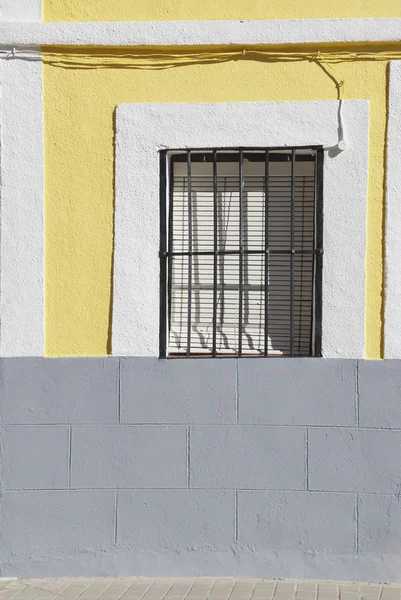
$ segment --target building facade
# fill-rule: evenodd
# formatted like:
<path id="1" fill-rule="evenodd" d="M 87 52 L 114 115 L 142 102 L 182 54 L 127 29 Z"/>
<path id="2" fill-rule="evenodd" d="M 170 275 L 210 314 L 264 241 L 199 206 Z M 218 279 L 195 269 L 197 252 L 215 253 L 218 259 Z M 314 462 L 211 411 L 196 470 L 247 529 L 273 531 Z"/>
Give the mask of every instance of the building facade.
<path id="1" fill-rule="evenodd" d="M 0 490 L 0 575 L 209 575 L 399 580 L 401 576 L 401 202 L 401 1 L 235 2 L 62 0 L 0 0 L 1 178 L 0 231 Z"/>

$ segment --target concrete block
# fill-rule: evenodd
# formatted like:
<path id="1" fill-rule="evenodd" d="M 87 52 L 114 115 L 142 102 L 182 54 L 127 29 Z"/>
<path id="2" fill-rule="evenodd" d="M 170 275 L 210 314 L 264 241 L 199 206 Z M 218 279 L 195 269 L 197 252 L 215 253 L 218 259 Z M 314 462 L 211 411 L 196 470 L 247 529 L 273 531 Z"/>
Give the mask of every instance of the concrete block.
<path id="1" fill-rule="evenodd" d="M 173 491 L 157 491 L 119 491 L 118 497 L 117 524 L 117 541 L 120 545 L 159 550 L 168 548 L 189 547 L 193 550 L 206 547 L 211 548 L 231 547 L 235 541 L 235 492 L 181 490 Z"/>
<path id="2" fill-rule="evenodd" d="M 362 495 L 358 497 L 358 528 L 359 552 L 365 554 L 395 554 L 399 555 L 401 551 L 401 499 L 399 495 Z"/>
<path id="3" fill-rule="evenodd" d="M 107 491 L 42 491 L 40 492 L 5 492 L 0 501 L 0 534 L 3 550 L 7 555 L 32 556 L 57 556 L 68 555 L 90 549 L 91 551 L 111 549 L 114 535 L 115 492 Z"/>
<path id="4" fill-rule="evenodd" d="M 272 551 L 311 552 L 321 552 L 347 554 L 355 552 L 355 496 L 350 494 L 337 494 L 302 492 L 275 492 L 246 491 L 238 493 L 238 523 L 239 545 L 268 549 Z"/>
<path id="5" fill-rule="evenodd" d="M 241 425 L 243 426 L 195 426 L 191 429 L 190 446 L 190 488 L 254 489 L 306 489 L 305 468 L 306 455 L 305 432 L 302 428 L 261 427 Z"/>
<path id="6" fill-rule="evenodd" d="M 236 389 L 237 385 L 236 360 L 160 360 L 156 358 L 123 358 L 121 362 L 121 421 L 127 423 L 236 423 Z"/>
<path id="7" fill-rule="evenodd" d="M 394 493 L 398 492 L 400 484 L 401 442 L 401 432 L 385 430 L 349 429 L 322 429 L 309 429 L 309 453 L 308 457 L 309 473 L 309 489 L 314 490 L 328 491 Z"/>
<path id="8" fill-rule="evenodd" d="M 110 423 L 117 422 L 118 414 L 118 358 L 64 358 L 60 359 L 38 358 L 1 358 L 0 365 L 1 391 L 1 418 L 5 424 Z"/>
<path id="9" fill-rule="evenodd" d="M 60 489 L 68 487 L 69 428 L 65 426 L 5 426 L 1 428 L 2 446 L 2 469 L 3 485 L 5 490 L 20 489 Z"/>
<path id="10" fill-rule="evenodd" d="M 358 369 L 359 379 L 359 404 L 360 426 L 365 427 L 401 428 L 401 360 L 370 361 L 360 361 Z"/>
<path id="11" fill-rule="evenodd" d="M 350 426 L 356 425 L 356 361 L 338 359 L 285 358 L 266 360 L 245 359 L 238 362 L 239 374 L 239 422 L 244 423 L 283 425 L 327 425 Z"/>
<path id="12" fill-rule="evenodd" d="M 91 426 L 73 427 L 72 438 L 72 453 L 71 484 L 72 488 L 183 488 L 187 487 L 187 428 L 178 426 Z"/>

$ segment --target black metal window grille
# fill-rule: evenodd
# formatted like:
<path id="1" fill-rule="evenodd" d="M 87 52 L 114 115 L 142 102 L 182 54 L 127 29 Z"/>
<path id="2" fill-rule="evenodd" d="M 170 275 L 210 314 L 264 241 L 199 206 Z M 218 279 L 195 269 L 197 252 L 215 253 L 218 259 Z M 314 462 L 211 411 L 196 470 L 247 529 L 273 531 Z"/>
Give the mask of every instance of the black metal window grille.
<path id="1" fill-rule="evenodd" d="M 192 149 L 160 151 L 160 357 L 321 356 L 321 343 L 323 227 L 322 201 L 323 191 L 323 149 L 319 147 L 287 148 Z"/>

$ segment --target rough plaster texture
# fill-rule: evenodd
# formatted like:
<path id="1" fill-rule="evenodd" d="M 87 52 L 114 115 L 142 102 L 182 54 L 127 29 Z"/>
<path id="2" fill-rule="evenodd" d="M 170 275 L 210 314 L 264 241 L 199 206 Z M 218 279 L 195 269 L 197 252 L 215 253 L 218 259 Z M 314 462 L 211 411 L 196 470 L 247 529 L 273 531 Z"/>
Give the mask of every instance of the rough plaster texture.
<path id="1" fill-rule="evenodd" d="M 386 158 L 386 229 L 385 246 L 386 250 L 385 273 L 385 301 L 384 328 L 384 352 L 386 358 L 401 358 L 401 267 L 399 258 L 401 254 L 401 241 L 399 233 L 401 225 L 401 216 L 399 166 L 401 159 L 401 150 L 399 142 L 401 131 L 401 63 L 393 60 L 390 64 L 389 98 L 388 103 L 387 149 Z"/>
<path id="2" fill-rule="evenodd" d="M 121 359 L 121 396 L 124 400 L 121 406 L 121 421 L 125 423 L 205 423 L 225 423 L 232 424 L 236 422 L 236 361 L 212 361 L 212 365 L 205 361 L 190 361 L 188 365 L 185 361 L 162 361 L 155 359 L 140 361 L 128 359 Z M 186 384 L 182 385 L 185 377 Z"/>
<path id="3" fill-rule="evenodd" d="M 190 440 L 190 459 L 191 463 L 190 480 L 191 487 L 203 489 L 213 488 L 234 489 L 279 489 L 283 490 L 294 489 L 306 489 L 305 462 L 306 435 L 304 429 L 294 427 L 290 429 L 236 425 L 232 426 L 203 426 L 193 427 Z M 274 460 L 267 459 L 274 456 Z"/>
<path id="4" fill-rule="evenodd" d="M 308 358 L 289 362 L 273 361 L 257 361 L 250 359 L 239 361 L 238 366 L 241 397 L 239 416 L 239 423 L 278 425 L 324 425 L 353 426 L 357 424 L 357 405 L 349 403 L 349 399 L 355 392 L 355 363 L 351 361 L 324 361 Z M 294 402 L 294 385 L 304 400 L 301 405 Z M 310 376 L 305 379 L 305 368 Z"/>
<path id="5" fill-rule="evenodd" d="M 401 415 L 400 410 L 401 388 L 401 374 L 398 360 L 387 360 L 383 362 L 381 361 L 362 362 L 359 366 L 361 377 L 359 387 L 360 400 L 359 403 L 359 421 L 362 427 L 367 427 L 396 428 L 401 430 Z M 384 396 L 386 399 L 386 408 L 384 411 L 380 400 Z M 377 394 L 377 388 L 379 385 L 381 393 L 379 400 Z"/>
<path id="6" fill-rule="evenodd" d="M 130 46 L 145 45 L 175 46 L 188 45 L 218 45 L 293 44 L 312 43 L 400 41 L 401 19 L 354 19 L 269 20 L 217 21 L 219 20 L 134 22 L 98 23 L 0 23 L 0 39 L 2 45 L 38 45 L 42 44 L 59 45 Z"/>
<path id="7" fill-rule="evenodd" d="M 303 492 L 250 492 L 240 491 L 238 495 L 238 540 L 240 544 L 256 548 L 266 546 L 266 539 L 271 539 L 277 551 L 308 552 L 326 552 L 341 554 L 356 554 L 355 525 L 356 498 L 349 494 L 307 493 Z M 341 520 L 337 517 L 341 514 Z"/>
<path id="8" fill-rule="evenodd" d="M 399 472 L 399 467 L 401 459 L 401 431 L 384 430 L 321 428 L 309 431 L 308 438 L 308 477 L 309 489 L 315 490 L 353 492 L 378 492 L 396 494 L 400 492 L 401 479 Z"/>
<path id="9" fill-rule="evenodd" d="M 127 575 L 209 575 L 347 579 L 393 581 L 401 579 L 400 429 L 401 403 L 396 401 L 401 361 L 379 362 L 336 359 L 206 360 L 160 361 L 154 358 L 64 359 L 4 358 L 0 360 L 1 405 L 0 482 L 0 576 Z M 252 424 L 237 423 L 241 415 L 252 415 Z M 320 403 L 324 407 L 317 422 L 313 411 Z M 262 395 L 271 411 L 261 411 Z M 375 413 L 371 406 L 375 397 L 381 413 Z M 212 407 L 222 399 L 223 414 Z M 83 411 L 69 409 L 78 399 Z M 143 422 L 149 418 L 148 403 L 153 414 L 150 425 Z M 222 368 L 222 386 L 218 381 L 218 368 Z M 105 411 L 106 398 L 114 409 Z M 204 412 L 197 406 L 205 400 Z M 99 420 L 94 417 L 99 406 Z"/>
<path id="10" fill-rule="evenodd" d="M 165 2 L 158 0 L 119 0 L 118 4 L 103 0 L 43 0 L 44 20 L 54 22 L 75 21 L 141 21 L 229 19 L 291 19 L 328 18 L 401 17 L 401 7 L 398 0 L 368 0 L 355 0 L 351 3 L 346 0 L 339 0 L 335 3 L 330 0 L 320 0 L 319 4 L 312 0 L 288 0 L 284 3 L 280 0 L 271 0 L 267 2 L 245 3 L 241 0 L 221 0 L 217 1 L 209 0 L 200 3 L 195 0 L 188 0 L 184 3 L 179 0 L 171 0 Z"/>
<path id="11" fill-rule="evenodd" d="M 322 354 L 327 357 L 364 357 L 366 211 L 369 108 L 369 103 L 364 101 L 346 101 L 343 107 L 343 117 L 349 147 L 343 152 L 338 152 L 338 103 L 331 101 L 314 102 L 187 104 L 135 104 L 118 106 L 116 114 L 115 240 L 114 255 L 112 349 L 113 355 L 157 356 L 159 347 L 159 176 L 158 151 L 165 148 L 206 147 L 251 147 L 323 145 L 326 149 L 324 164 L 324 232 Z M 146 163 L 147 169 L 140 168 Z"/>
<path id="12" fill-rule="evenodd" d="M 401 545 L 401 505 L 399 493 L 396 495 L 387 496 L 379 495 L 360 495 L 358 498 L 358 516 L 360 525 L 359 532 L 359 549 L 361 554 L 369 554 L 374 547 L 377 553 L 395 554 L 399 556 Z"/>
<path id="13" fill-rule="evenodd" d="M 2 482 L 5 490 L 30 489 L 64 489 L 68 487 L 69 431 L 67 426 L 60 426 L 48 427 L 44 425 L 34 427 L 22 425 L 5 426 L 3 430 L 3 452 L 9 459 L 4 464 Z M 47 466 L 42 469 L 39 465 Z"/>
<path id="14" fill-rule="evenodd" d="M 116 423 L 118 412 L 119 360 L 110 358 L 104 359 L 84 358 L 80 359 L 66 358 L 62 360 L 44 360 L 40 358 L 33 358 L 26 362 L 23 371 L 21 371 L 21 358 L 10 358 L 1 364 L 0 395 L 2 399 L 0 413 L 2 422 L 9 424 L 50 424 L 61 423 L 76 424 L 83 423 L 98 424 Z"/>
<path id="15" fill-rule="evenodd" d="M 42 0 L 0 0 L 0 21 L 14 21 L 23 22 L 36 21 L 41 22 Z"/>
<path id="16" fill-rule="evenodd" d="M 203 547 L 226 548 L 235 544 L 235 535 L 232 516 L 235 510 L 235 492 L 198 490 L 166 491 L 130 491 L 118 492 L 118 509 L 117 542 L 123 546 L 152 549 L 156 551 L 161 547 L 173 550 L 180 547 Z M 157 529 L 153 526 L 155 522 L 159 523 Z"/>
<path id="17" fill-rule="evenodd" d="M 71 482 L 72 488 L 185 488 L 187 484 L 187 432 L 185 427 L 167 426 L 115 426 L 74 427 L 72 434 Z"/>
<path id="18" fill-rule="evenodd" d="M 0 65 L 1 111 L 0 125 L 1 129 L 1 186 L 0 191 L 1 203 L 0 214 L 1 232 L 0 247 L 1 263 L 0 286 L 0 312 L 1 316 L 0 335 L 0 356 L 44 356 L 43 315 L 43 156 L 42 77 L 42 64 L 38 62 L 3 60 Z"/>

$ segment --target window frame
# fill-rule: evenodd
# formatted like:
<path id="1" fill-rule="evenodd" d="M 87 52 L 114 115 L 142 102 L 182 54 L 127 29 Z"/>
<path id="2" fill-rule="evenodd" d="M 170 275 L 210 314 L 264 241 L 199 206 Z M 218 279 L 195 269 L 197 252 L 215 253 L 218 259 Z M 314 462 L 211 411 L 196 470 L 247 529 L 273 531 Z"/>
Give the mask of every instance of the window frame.
<path id="1" fill-rule="evenodd" d="M 204 354 L 191 352 L 189 347 L 188 352 L 181 354 L 170 354 L 168 350 L 169 334 L 169 308 L 171 300 L 169 265 L 169 233 L 172 227 L 172 216 L 170 210 L 174 179 L 173 171 L 175 162 L 185 162 L 184 155 L 190 156 L 194 153 L 190 161 L 199 162 L 201 153 L 208 154 L 207 161 L 212 162 L 236 161 L 233 157 L 237 157 L 238 164 L 242 164 L 245 153 L 264 153 L 268 156 L 275 152 L 292 152 L 295 158 L 297 150 L 310 150 L 315 152 L 315 241 L 312 282 L 313 289 L 311 335 L 310 348 L 310 355 L 304 358 L 322 358 L 322 329 L 323 239 L 323 181 L 324 149 L 322 145 L 298 146 L 238 147 L 208 148 L 179 148 L 159 150 L 160 207 L 159 205 L 160 241 L 159 255 L 160 263 L 160 276 L 159 281 L 160 291 L 159 314 L 159 358 L 165 359 L 234 358 L 277 358 L 277 356 L 268 354 L 265 341 L 265 352 L 253 355 L 243 353 L 239 342 L 239 352 L 234 354 L 213 352 Z M 239 333 L 239 340 L 242 336 L 242 328 L 240 324 Z M 265 255 L 269 255 L 269 248 L 266 247 Z M 291 257 L 296 254 L 293 247 Z M 241 295 L 241 281 L 238 288 Z M 291 352 L 290 357 L 298 358 Z M 213 155 L 212 161 L 208 159 Z M 175 256 L 173 251 L 170 256 Z"/>

